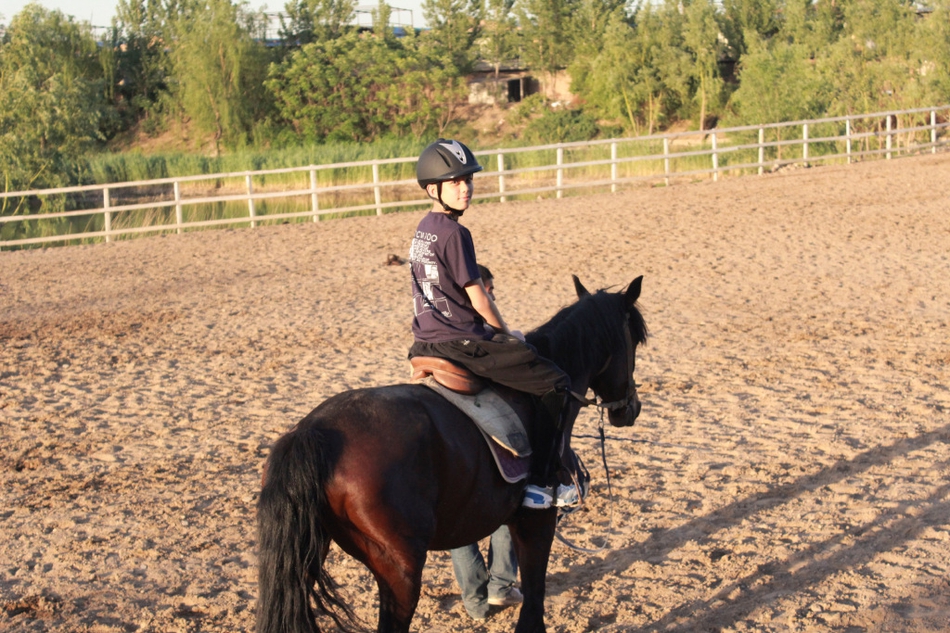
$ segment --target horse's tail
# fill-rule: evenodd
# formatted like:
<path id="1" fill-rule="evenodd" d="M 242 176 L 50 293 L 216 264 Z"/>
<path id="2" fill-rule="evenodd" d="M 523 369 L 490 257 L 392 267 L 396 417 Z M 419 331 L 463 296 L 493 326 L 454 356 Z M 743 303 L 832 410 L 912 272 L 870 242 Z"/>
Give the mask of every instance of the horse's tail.
<path id="1" fill-rule="evenodd" d="M 324 559 L 331 540 L 319 519 L 327 507 L 323 485 L 330 473 L 331 468 L 326 456 L 320 432 L 312 427 L 298 427 L 276 442 L 267 461 L 264 482 L 258 504 L 259 565 L 258 574 L 259 596 L 257 616 L 257 633 L 318 633 L 316 614 L 328 615 L 343 631 L 351 631 L 357 621 L 352 611 L 343 601 L 336 589 L 336 585 L 324 568 Z"/>

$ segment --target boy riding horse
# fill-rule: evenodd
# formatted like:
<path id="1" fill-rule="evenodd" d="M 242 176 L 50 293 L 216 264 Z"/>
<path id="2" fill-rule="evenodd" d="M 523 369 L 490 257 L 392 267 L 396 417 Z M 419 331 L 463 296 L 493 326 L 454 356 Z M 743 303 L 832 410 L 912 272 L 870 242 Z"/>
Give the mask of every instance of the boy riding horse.
<path id="1" fill-rule="evenodd" d="M 417 162 L 417 180 L 434 204 L 419 223 L 410 250 L 411 277 L 414 306 L 413 332 L 415 340 L 408 357 L 430 356 L 450 360 L 487 379 L 539 398 L 544 421 L 542 437 L 533 438 L 534 456 L 532 471 L 523 501 L 525 507 L 539 509 L 578 503 L 576 488 L 559 484 L 557 474 L 564 422 L 568 413 L 571 385 L 569 377 L 551 361 L 538 355 L 535 349 L 512 333 L 480 277 L 471 232 L 458 221 L 471 204 L 473 189 L 473 174 L 483 169 L 467 146 L 455 140 L 439 139 L 424 149 Z"/>

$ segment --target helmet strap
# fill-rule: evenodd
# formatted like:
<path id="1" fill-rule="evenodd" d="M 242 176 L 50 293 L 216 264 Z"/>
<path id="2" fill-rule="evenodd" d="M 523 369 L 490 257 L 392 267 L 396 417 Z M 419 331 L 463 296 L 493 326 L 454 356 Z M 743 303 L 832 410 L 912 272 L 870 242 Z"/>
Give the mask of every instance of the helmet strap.
<path id="1" fill-rule="evenodd" d="M 436 182 L 438 197 L 434 199 L 442 206 L 446 213 L 452 214 L 458 217 L 462 216 L 465 210 L 460 210 L 449 207 L 442 199 L 442 188 L 443 182 L 441 181 L 437 183 Z"/>

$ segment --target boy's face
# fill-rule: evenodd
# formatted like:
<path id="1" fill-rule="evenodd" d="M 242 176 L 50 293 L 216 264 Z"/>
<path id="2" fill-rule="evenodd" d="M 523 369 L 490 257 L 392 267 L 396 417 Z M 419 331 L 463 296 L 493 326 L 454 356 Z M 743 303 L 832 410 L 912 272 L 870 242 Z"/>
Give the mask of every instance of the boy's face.
<path id="1" fill-rule="evenodd" d="M 442 183 L 442 200 L 448 207 L 462 211 L 467 210 L 470 205 L 471 199 L 473 192 L 473 177 L 469 175 L 457 179 L 446 181 Z M 430 185 L 429 194 L 434 197 L 438 196 L 437 185 Z"/>

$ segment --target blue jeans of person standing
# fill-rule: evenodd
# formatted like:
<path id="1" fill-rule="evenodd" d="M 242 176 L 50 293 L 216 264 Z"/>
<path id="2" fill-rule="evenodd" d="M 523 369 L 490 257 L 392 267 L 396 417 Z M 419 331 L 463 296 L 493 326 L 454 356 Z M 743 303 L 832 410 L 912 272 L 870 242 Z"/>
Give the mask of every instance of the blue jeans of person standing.
<path id="1" fill-rule="evenodd" d="M 517 580 L 517 560 L 513 549 L 510 532 L 506 525 L 502 525 L 490 536 L 487 567 L 477 543 L 450 550 L 456 578 L 460 586 L 463 603 L 470 616 L 477 619 L 482 619 L 487 616 L 489 606 L 487 601 L 489 597 L 502 597 Z"/>

